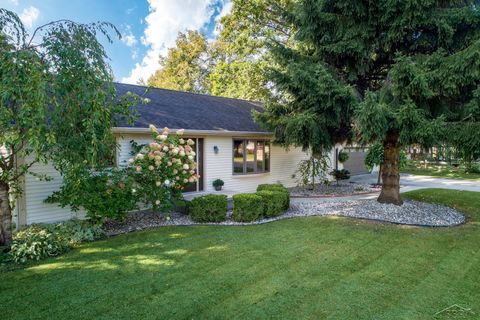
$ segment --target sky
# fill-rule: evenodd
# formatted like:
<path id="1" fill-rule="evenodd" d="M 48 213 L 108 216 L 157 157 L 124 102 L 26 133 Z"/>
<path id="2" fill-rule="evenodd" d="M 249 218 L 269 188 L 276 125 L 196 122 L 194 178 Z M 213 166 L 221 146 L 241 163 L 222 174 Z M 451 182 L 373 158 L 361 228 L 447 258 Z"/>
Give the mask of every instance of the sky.
<path id="1" fill-rule="evenodd" d="M 115 81 L 134 84 L 142 80 L 146 81 L 159 67 L 159 55 L 165 55 L 168 49 L 174 46 L 178 33 L 188 30 L 200 30 L 210 41 L 217 36 L 217 27 L 220 17 L 228 14 L 231 8 L 231 0 L 0 0 L 0 7 L 16 12 L 30 33 L 37 27 L 54 20 L 63 19 L 68 19 L 83 23 L 105 21 L 113 23 L 122 34 L 122 39 L 110 44 L 103 38 L 99 39 L 106 49 L 115 77 Z"/>

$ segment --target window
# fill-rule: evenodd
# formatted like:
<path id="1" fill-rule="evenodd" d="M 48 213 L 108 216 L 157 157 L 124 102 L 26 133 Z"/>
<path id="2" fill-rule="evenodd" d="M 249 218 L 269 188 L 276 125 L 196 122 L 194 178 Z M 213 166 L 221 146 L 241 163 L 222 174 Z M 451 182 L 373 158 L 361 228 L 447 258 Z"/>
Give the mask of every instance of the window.
<path id="1" fill-rule="evenodd" d="M 235 139 L 233 142 L 233 175 L 250 174 L 269 172 L 270 168 L 270 143 L 266 140 L 244 139 L 245 140 Z"/>

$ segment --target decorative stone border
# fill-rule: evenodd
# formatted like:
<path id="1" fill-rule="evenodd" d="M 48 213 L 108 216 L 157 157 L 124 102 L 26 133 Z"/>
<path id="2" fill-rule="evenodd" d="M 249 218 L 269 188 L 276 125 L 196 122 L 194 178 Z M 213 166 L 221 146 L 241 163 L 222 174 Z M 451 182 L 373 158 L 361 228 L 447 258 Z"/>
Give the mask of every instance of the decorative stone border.
<path id="1" fill-rule="evenodd" d="M 379 191 L 365 192 L 349 194 L 350 195 L 318 195 L 304 196 L 294 195 L 290 195 L 290 198 L 300 199 L 303 198 L 307 199 L 324 198 L 342 198 L 358 196 L 365 195 L 371 195 L 376 194 L 380 192 L 380 189 Z"/>
<path id="2" fill-rule="evenodd" d="M 212 225 L 242 226 L 264 224 L 279 220 L 312 216 L 339 216 L 377 222 L 423 227 L 449 227 L 461 225 L 465 222 L 465 217 L 457 210 L 447 207 L 407 200 L 404 206 L 400 207 L 378 203 L 374 200 L 353 200 L 341 202 L 301 202 L 293 204 L 290 209 L 280 216 L 247 223 L 234 221 L 230 219 L 231 211 L 228 212 L 226 221 L 217 223 L 197 223 L 191 220 L 189 216 L 174 212 L 168 220 L 160 215 L 149 211 L 135 213 L 126 218 L 126 223 L 108 222 L 104 225 L 107 236 L 112 236 L 125 233 L 158 227 L 169 226 Z"/>

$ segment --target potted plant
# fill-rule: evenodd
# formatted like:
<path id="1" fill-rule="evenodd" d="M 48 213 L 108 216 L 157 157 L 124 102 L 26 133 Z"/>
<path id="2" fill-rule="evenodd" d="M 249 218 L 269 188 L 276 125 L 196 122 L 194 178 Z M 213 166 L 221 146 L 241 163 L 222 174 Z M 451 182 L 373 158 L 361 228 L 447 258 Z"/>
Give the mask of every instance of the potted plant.
<path id="1" fill-rule="evenodd" d="M 342 150 L 338 153 L 338 161 L 341 163 L 345 163 L 349 158 L 349 154 L 346 152 Z"/>
<path id="2" fill-rule="evenodd" d="M 218 191 L 222 190 L 223 184 L 224 186 L 224 181 L 220 179 L 215 179 L 217 180 L 214 180 L 212 184 L 216 191 Z"/>

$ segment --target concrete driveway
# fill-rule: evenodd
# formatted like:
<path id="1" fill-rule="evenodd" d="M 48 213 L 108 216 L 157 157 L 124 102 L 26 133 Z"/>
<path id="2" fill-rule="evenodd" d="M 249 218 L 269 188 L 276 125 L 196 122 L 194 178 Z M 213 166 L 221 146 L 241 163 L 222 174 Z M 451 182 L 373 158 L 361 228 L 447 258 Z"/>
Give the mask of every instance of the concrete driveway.
<path id="1" fill-rule="evenodd" d="M 418 189 L 429 188 L 436 188 L 451 189 L 480 192 L 480 181 L 449 179 L 435 177 L 425 176 L 406 174 L 401 174 L 400 182 L 401 186 L 401 191 L 404 192 Z M 351 181 L 363 183 L 377 183 L 377 173 L 374 174 L 368 174 L 355 176 L 351 177 Z"/>
<path id="2" fill-rule="evenodd" d="M 480 192 L 480 181 L 462 180 L 448 179 L 425 176 L 402 174 L 400 182 L 401 184 L 401 192 L 405 192 L 415 190 L 427 188 L 435 188 L 452 189 L 470 191 Z M 310 202 L 314 203 L 323 202 L 340 202 L 356 200 L 376 199 L 380 192 L 376 192 L 374 193 L 337 197 L 307 198 L 291 198 L 291 203 L 301 203 Z M 352 176 L 349 181 L 368 184 L 377 182 L 377 173 L 372 174 L 368 174 Z"/>

